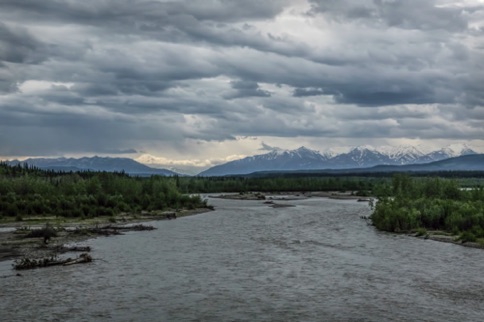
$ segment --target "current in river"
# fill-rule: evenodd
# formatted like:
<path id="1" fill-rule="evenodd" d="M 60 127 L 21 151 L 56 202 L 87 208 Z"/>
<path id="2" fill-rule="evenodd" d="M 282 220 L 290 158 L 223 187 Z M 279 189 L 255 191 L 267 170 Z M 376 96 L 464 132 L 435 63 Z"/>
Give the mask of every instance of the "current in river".
<path id="1" fill-rule="evenodd" d="M 83 243 L 91 246 L 94 263 L 23 271 L 23 277 L 0 278 L 0 321 L 461 321 L 484 321 L 484 250 L 470 248 L 407 236 L 378 232 L 360 217 L 372 213 L 367 203 L 319 198 L 278 202 L 296 206 L 285 208 L 272 208 L 260 201 L 213 199 L 208 202 L 216 207 L 215 211 L 174 220 L 151 222 L 158 230 L 143 232 L 130 232 L 122 236 L 92 239 Z M 9 261 L 0 263 L 0 276 L 14 274 Z"/>

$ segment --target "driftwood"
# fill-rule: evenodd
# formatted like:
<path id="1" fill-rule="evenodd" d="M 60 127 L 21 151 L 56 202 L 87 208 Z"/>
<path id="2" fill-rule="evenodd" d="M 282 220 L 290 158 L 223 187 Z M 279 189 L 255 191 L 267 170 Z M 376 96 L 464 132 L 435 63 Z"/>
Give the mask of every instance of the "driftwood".
<path id="1" fill-rule="evenodd" d="M 0 278 L 4 278 L 17 277 L 22 277 L 23 275 L 19 273 L 18 273 L 14 275 L 8 275 L 0 276 Z"/>
<path id="2" fill-rule="evenodd" d="M 19 260 L 14 261 L 13 268 L 17 270 L 31 269 L 45 267 L 60 265 L 66 266 L 69 265 L 92 262 L 92 257 L 87 253 L 82 253 L 79 257 L 74 259 L 70 258 L 63 260 L 58 259 L 54 256 L 46 258 L 36 259 L 23 258 Z"/>
<path id="3" fill-rule="evenodd" d="M 105 227 L 100 227 L 102 228 L 92 228 L 88 229 L 88 232 L 91 233 L 98 235 L 106 236 L 117 235 L 122 235 L 122 233 L 117 229 Z"/>
<path id="4" fill-rule="evenodd" d="M 77 228 L 70 232 L 74 234 L 87 235 L 99 235 L 104 236 L 119 235 L 123 235 L 122 231 L 139 231 L 152 230 L 157 229 L 154 227 L 140 224 L 138 225 L 131 225 L 125 226 L 109 225 L 98 227 L 81 228 Z"/>
<path id="5" fill-rule="evenodd" d="M 164 218 L 170 220 L 173 219 L 177 219 L 177 217 L 176 212 L 165 212 L 163 215 L 166 217 Z"/>
<path id="6" fill-rule="evenodd" d="M 157 228 L 154 228 L 156 227 L 139 224 L 137 225 L 120 226 L 110 225 L 104 226 L 98 229 L 105 230 L 115 230 L 132 231 L 138 231 L 153 230 Z"/>
<path id="7" fill-rule="evenodd" d="M 370 202 L 371 200 L 371 198 L 358 198 L 357 201 L 360 202 Z"/>
<path id="8" fill-rule="evenodd" d="M 23 236 L 26 238 L 35 238 L 42 237 L 43 239 L 44 244 L 48 244 L 49 240 L 53 237 L 58 237 L 57 230 L 53 228 L 48 224 L 46 224 L 46 226 L 42 228 L 38 229 L 34 229 L 30 230 L 23 228 L 17 231 L 21 233 L 28 231 L 29 232 Z"/>
<path id="9" fill-rule="evenodd" d="M 87 263 L 92 262 L 92 258 L 89 254 L 85 253 L 83 253 L 76 259 L 70 260 L 70 258 L 65 262 L 61 264 L 64 266 L 65 266 L 82 263 Z"/>
<path id="10" fill-rule="evenodd" d="M 275 203 L 271 205 L 268 207 L 277 208 L 282 208 L 295 207 L 295 205 L 285 204 L 277 204 Z"/>
<path id="11" fill-rule="evenodd" d="M 68 247 L 63 245 L 58 247 L 57 247 L 56 251 L 61 253 L 70 252 L 89 252 L 91 251 L 91 247 L 89 246 L 74 246 Z"/>
<path id="12" fill-rule="evenodd" d="M 14 269 L 18 270 L 52 266 L 59 265 L 70 265 L 84 263 L 88 263 L 92 261 L 92 257 L 87 252 L 91 252 L 91 247 L 87 246 L 59 246 L 51 247 L 46 245 L 42 245 L 43 253 L 56 253 L 49 257 L 38 258 L 26 257 L 15 260 L 12 265 Z M 90 227 L 64 228 L 61 232 L 58 237 L 65 238 L 75 235 L 82 236 L 91 236 L 96 235 L 101 236 L 122 235 L 124 231 L 136 231 L 153 230 L 157 228 L 151 226 L 139 224 L 135 225 L 110 225 Z M 44 238 L 44 242 L 47 243 L 46 237 L 53 237 L 57 236 L 57 231 L 46 224 L 46 228 L 33 230 L 27 229 L 22 229 L 22 233 L 25 237 L 36 238 Z M 84 252 L 78 258 L 58 259 L 57 254 L 67 252 Z M 4 248 L 0 248 L 0 258 L 3 259 L 9 256 L 16 256 L 15 252 L 9 250 L 6 252 Z"/>

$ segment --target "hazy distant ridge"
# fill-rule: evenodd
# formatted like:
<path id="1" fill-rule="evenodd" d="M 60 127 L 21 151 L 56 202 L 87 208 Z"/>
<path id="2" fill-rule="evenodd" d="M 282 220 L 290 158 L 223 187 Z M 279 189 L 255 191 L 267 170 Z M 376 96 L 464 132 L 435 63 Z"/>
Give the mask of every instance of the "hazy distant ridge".
<path id="1" fill-rule="evenodd" d="M 155 169 L 128 158 L 122 158 L 100 157 L 67 158 L 30 158 L 23 161 L 14 160 L 6 162 L 11 165 L 22 164 L 28 164 L 43 169 L 49 169 L 59 171 L 92 171 L 123 172 L 133 175 L 160 175 L 167 176 L 178 175 L 174 172 L 166 169 Z"/>

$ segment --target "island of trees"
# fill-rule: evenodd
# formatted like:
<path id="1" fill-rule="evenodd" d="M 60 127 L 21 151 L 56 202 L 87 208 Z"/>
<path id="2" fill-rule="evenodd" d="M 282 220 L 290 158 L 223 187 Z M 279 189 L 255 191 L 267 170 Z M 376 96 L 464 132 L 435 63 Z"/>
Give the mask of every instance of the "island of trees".
<path id="1" fill-rule="evenodd" d="M 380 230 L 392 232 L 408 232 L 415 231 L 421 235 L 425 235 L 427 230 L 438 231 L 443 231 L 453 235 L 460 235 L 459 239 L 464 242 L 484 241 L 484 190 L 481 186 L 467 189 L 463 189 L 456 180 L 444 179 L 436 177 L 432 178 L 415 178 L 402 174 L 398 174 L 393 177 L 391 184 L 380 186 L 377 195 L 377 200 L 371 220 L 375 227 Z"/>

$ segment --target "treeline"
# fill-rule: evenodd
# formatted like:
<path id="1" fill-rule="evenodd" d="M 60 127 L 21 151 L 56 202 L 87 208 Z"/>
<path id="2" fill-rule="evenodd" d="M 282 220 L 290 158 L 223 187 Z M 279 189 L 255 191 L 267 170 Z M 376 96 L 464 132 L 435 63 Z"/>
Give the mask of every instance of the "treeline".
<path id="1" fill-rule="evenodd" d="M 263 177 L 265 178 L 274 177 L 295 178 L 300 177 L 350 177 L 373 178 L 392 178 L 395 173 L 405 173 L 414 177 L 431 177 L 452 178 L 456 178 L 460 179 L 465 178 L 480 179 L 480 180 L 484 179 L 484 171 L 475 170 L 475 171 L 448 170 L 434 171 L 380 171 L 376 170 L 370 171 L 367 169 L 342 169 L 338 170 L 308 170 L 286 171 L 265 171 L 257 172 L 245 175 L 239 175 L 237 176 L 250 178 Z"/>
<path id="2" fill-rule="evenodd" d="M 259 178 L 237 177 L 182 177 L 178 178 L 178 184 L 180 191 L 190 193 L 240 192 L 257 191 L 264 192 L 311 191 L 358 191 L 361 193 L 367 193 L 383 182 L 389 182 L 388 178 L 381 178 L 339 177 L 320 177 L 307 176 L 303 177 L 267 177 Z"/>
<path id="3" fill-rule="evenodd" d="M 478 238 L 484 238 L 484 190 L 481 186 L 470 189 L 462 189 L 456 180 L 437 178 L 413 178 L 407 175 L 398 174 L 394 176 L 391 184 L 380 186 L 378 191 L 375 191 L 378 199 L 371 217 L 372 222 L 378 229 L 393 232 L 401 232 L 429 230 L 441 230 L 458 235 L 465 241 L 474 241 Z"/>
<path id="4" fill-rule="evenodd" d="M 26 164 L 18 164 L 14 166 L 11 166 L 4 162 L 0 162 L 0 177 L 14 178 L 29 175 L 33 175 L 39 177 L 52 177 L 64 175 L 73 174 L 71 173 L 59 172 L 51 170 L 44 170 L 37 167 Z"/>
<path id="5" fill-rule="evenodd" d="M 0 164 L 0 217 L 16 217 L 21 220 L 22 216 L 42 215 L 48 215 L 70 217 L 87 217 L 109 216 L 122 212 L 134 212 L 183 208 L 190 209 L 207 206 L 206 202 L 198 196 L 191 196 L 181 193 L 177 187 L 177 178 L 154 176 L 150 178 L 142 178 L 130 177 L 123 173 L 91 172 L 67 173 L 42 170 L 25 166 L 19 166 L 11 167 L 5 164 Z"/>
<path id="6" fill-rule="evenodd" d="M 353 191 L 360 195 L 385 193 L 392 180 L 392 176 L 385 177 L 357 176 L 314 176 L 308 173 L 304 176 L 300 175 L 296 176 L 290 176 L 248 177 L 241 176 L 229 177 L 183 177 L 177 178 L 177 184 L 181 192 L 192 193 L 240 192 L 257 191 L 263 192 L 316 191 Z M 484 180 L 480 178 L 459 178 L 454 180 L 458 185 L 464 187 L 475 187 L 484 184 Z M 423 177 L 417 180 L 427 180 L 427 177 Z"/>

